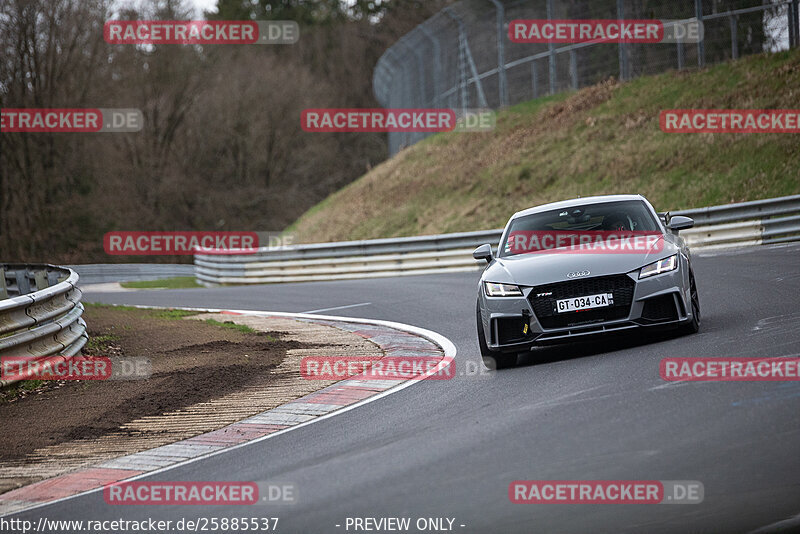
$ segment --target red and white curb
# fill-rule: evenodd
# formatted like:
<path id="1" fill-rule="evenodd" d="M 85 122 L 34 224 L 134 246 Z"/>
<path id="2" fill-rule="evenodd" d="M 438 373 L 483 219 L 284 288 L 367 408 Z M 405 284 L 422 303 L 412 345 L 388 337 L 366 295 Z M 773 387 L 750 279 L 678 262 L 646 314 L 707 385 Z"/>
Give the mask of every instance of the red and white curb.
<path id="1" fill-rule="evenodd" d="M 292 318 L 331 326 L 352 332 L 377 344 L 385 352 L 384 357 L 439 357 L 439 363 L 421 376 L 410 379 L 374 380 L 346 379 L 283 405 L 213 431 L 153 449 L 116 458 L 98 465 L 41 481 L 0 495 L 0 517 L 10 514 L 39 507 L 100 490 L 105 486 L 116 482 L 139 479 L 267 439 L 339 414 L 401 390 L 424 378 L 435 374 L 453 363 L 456 352 L 455 346 L 451 341 L 437 333 L 421 328 L 395 322 L 356 318 L 295 313 L 174 307 L 170 309 L 226 314 Z M 160 308 L 149 306 L 136 306 L 142 308 Z"/>

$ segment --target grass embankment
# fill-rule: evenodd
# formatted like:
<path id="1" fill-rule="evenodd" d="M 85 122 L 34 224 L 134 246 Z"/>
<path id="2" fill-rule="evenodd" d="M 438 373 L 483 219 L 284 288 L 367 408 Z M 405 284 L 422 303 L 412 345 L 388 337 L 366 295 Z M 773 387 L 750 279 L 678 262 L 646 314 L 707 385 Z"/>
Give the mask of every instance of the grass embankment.
<path id="1" fill-rule="evenodd" d="M 433 136 L 396 155 L 305 213 L 289 230 L 295 232 L 300 243 L 390 237 L 501 228 L 513 212 L 546 202 L 594 194 L 643 193 L 660 211 L 690 208 L 800 193 L 800 134 L 678 134 L 661 132 L 658 119 L 660 110 L 687 108 L 756 108 L 797 109 L 800 102 L 800 50 L 752 57 L 698 71 L 685 71 L 645 77 L 623 84 L 610 81 L 585 89 L 522 103 L 499 113 L 494 133 L 449 133 Z"/>
<path id="2" fill-rule="evenodd" d="M 199 288 L 204 287 L 196 282 L 196 279 L 192 276 L 185 277 L 176 277 L 154 280 L 121 282 L 120 285 L 125 288 L 140 289 L 158 289 L 162 288 L 167 289 Z"/>

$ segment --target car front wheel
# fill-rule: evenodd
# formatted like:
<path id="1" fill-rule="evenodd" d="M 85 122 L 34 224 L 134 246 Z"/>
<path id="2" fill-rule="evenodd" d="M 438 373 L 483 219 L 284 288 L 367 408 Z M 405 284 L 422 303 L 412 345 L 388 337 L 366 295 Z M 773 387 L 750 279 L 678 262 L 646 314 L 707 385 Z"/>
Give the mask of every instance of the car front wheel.
<path id="1" fill-rule="evenodd" d="M 692 311 L 692 321 L 683 327 L 683 334 L 693 334 L 699 331 L 701 316 L 698 290 L 695 281 L 694 274 L 690 270 L 690 296 Z"/>

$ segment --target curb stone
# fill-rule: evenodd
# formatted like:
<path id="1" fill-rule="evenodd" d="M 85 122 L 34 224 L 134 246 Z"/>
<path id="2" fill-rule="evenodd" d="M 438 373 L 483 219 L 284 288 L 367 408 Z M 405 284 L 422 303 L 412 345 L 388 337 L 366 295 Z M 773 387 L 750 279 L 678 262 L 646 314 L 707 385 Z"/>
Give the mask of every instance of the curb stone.
<path id="1" fill-rule="evenodd" d="M 406 379 L 376 380 L 351 377 L 285 404 L 213 431 L 149 450 L 123 456 L 86 468 L 31 484 L 0 495 L 0 516 L 21 511 L 146 474 L 255 440 L 331 413 L 387 391 L 410 380 Z M 447 360 L 443 348 L 422 336 L 399 330 L 388 326 L 303 317 L 296 320 L 326 325 L 348 331 L 372 341 L 384 351 L 384 357 L 397 357 L 422 356 Z M 247 315 L 246 312 L 222 311 L 231 315 Z"/>

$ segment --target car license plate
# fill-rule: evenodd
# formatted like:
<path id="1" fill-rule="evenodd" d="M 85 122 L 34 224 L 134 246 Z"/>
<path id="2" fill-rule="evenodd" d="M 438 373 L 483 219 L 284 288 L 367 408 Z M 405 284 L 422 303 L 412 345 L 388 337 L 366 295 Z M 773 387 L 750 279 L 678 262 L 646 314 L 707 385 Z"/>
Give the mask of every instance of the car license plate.
<path id="1" fill-rule="evenodd" d="M 603 293 L 581 297 L 577 297 L 566 299 L 561 299 L 556 301 L 556 311 L 560 313 L 584 310 L 609 306 L 613 304 L 613 293 Z"/>

